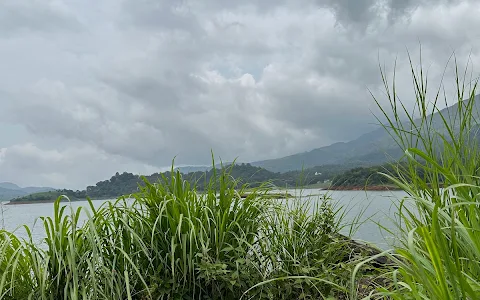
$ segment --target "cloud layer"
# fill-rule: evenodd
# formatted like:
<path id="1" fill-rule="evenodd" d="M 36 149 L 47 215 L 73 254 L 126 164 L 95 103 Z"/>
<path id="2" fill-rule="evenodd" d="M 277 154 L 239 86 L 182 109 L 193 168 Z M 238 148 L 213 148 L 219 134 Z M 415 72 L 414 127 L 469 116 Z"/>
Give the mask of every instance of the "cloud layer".
<path id="1" fill-rule="evenodd" d="M 181 1 L 137 0 L 76 1 L 54 0 L 9 0 L 0 2 L 0 96 L 2 107 L 0 114 L 0 181 L 14 181 L 23 185 L 46 185 L 79 188 L 108 177 L 116 171 L 153 172 L 169 165 L 175 155 L 180 164 L 209 164 L 211 149 L 224 160 L 249 161 L 277 157 L 355 138 L 359 135 L 373 129 L 375 107 L 368 89 L 381 96 L 378 63 L 385 63 L 389 71 L 397 59 L 398 85 L 408 104 L 411 87 L 406 49 L 416 58 L 420 41 L 425 65 L 434 84 L 439 82 L 449 56 L 455 51 L 460 63 L 464 65 L 469 57 L 474 67 L 480 60 L 480 3 L 476 1 L 417 1 L 357 0 L 255 1 L 185 0 Z M 450 84 L 451 72 L 447 72 L 446 82 Z"/>

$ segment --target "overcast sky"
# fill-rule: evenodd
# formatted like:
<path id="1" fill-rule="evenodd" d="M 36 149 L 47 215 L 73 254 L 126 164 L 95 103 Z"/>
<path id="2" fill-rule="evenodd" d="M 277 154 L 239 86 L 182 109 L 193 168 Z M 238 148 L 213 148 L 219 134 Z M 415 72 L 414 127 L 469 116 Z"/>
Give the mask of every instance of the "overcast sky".
<path id="1" fill-rule="evenodd" d="M 469 56 L 474 69 L 480 62 L 480 1 L 326 0 L 247 0 L 243 1 L 207 0 L 1 0 L 0 6 L 0 181 L 11 181 L 23 186 L 34 185 L 73 188 L 81 188 L 107 178 L 119 171 L 149 174 L 169 165 L 175 155 L 179 164 L 209 164 L 211 149 L 225 161 L 238 157 L 239 161 L 252 161 L 283 156 L 351 139 L 376 128 L 372 112 L 376 110 L 368 89 L 381 96 L 378 63 L 384 63 L 390 72 L 397 57 L 398 86 L 408 103 L 411 86 L 406 48 L 416 57 L 421 42 L 424 62 L 432 82 L 438 81 L 450 55 L 455 51 L 460 63 L 465 63 Z M 447 84 L 452 73 L 447 71 Z"/>

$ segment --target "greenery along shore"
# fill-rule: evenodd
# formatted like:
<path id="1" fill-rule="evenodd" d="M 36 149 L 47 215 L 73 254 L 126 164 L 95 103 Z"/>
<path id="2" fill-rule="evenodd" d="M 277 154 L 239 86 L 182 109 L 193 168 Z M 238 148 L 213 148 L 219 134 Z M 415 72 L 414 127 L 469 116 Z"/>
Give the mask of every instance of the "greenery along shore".
<path id="1" fill-rule="evenodd" d="M 344 165 L 333 165 L 323 166 L 297 171 L 291 171 L 284 173 L 274 173 L 259 167 L 255 167 L 249 164 L 238 164 L 222 167 L 229 168 L 232 177 L 237 179 L 242 183 L 254 188 L 266 183 L 272 187 L 279 188 L 313 188 L 333 190 L 386 190 L 399 189 L 392 181 L 380 173 L 394 173 L 396 168 L 407 166 L 404 164 L 387 164 L 380 166 L 360 167 L 354 168 Z M 62 195 L 67 196 L 71 201 L 84 200 L 88 197 L 95 199 L 109 199 L 132 194 L 138 192 L 140 186 L 145 186 L 141 176 L 125 172 L 121 174 L 117 173 L 108 180 L 98 182 L 95 186 L 88 186 L 86 190 L 78 191 L 63 189 L 36 193 L 11 200 L 12 204 L 29 203 L 52 202 Z M 197 190 L 202 191 L 214 173 L 213 169 L 205 172 L 199 171 L 182 174 L 182 178 L 191 184 L 195 184 Z M 171 176 L 172 172 L 166 172 L 162 174 L 158 173 L 144 177 L 151 182 L 156 182 L 163 176 Z M 221 168 L 216 168 L 215 172 L 220 172 Z"/>
<path id="2" fill-rule="evenodd" d="M 382 173 L 393 174 L 400 168 L 407 168 L 404 162 L 395 164 L 386 164 L 379 166 L 371 166 L 352 168 L 345 165 L 333 165 L 323 166 L 297 171 L 291 171 L 284 173 L 274 173 L 259 167 L 255 167 L 249 164 L 235 164 L 209 170 L 205 172 L 199 171 L 182 174 L 182 178 L 190 183 L 195 185 L 197 190 L 202 191 L 206 188 L 206 185 L 215 172 L 219 172 L 223 169 L 229 168 L 232 177 L 251 187 L 257 187 L 266 183 L 275 188 L 314 188 L 330 190 L 392 190 L 399 189 L 390 178 L 385 177 Z M 98 182 L 95 186 L 88 186 L 86 190 L 78 191 L 63 189 L 36 193 L 13 199 L 10 204 L 24 204 L 48 202 L 52 202 L 62 196 L 67 196 L 70 201 L 84 200 L 88 197 L 94 199 L 110 199 L 133 194 L 139 191 L 139 187 L 144 186 L 144 178 L 151 182 L 156 182 L 163 176 L 170 176 L 176 172 L 157 173 L 145 177 L 125 172 L 121 174 L 117 173 L 108 180 Z M 419 168 L 418 172 L 423 172 Z"/>
<path id="3" fill-rule="evenodd" d="M 329 165 L 312 168 L 299 171 L 291 171 L 283 173 L 276 173 L 248 164 L 233 164 L 229 174 L 243 184 L 247 184 L 251 187 L 257 187 L 267 182 L 272 186 L 280 188 L 291 188 L 314 185 L 321 188 L 328 186 L 325 182 L 332 178 L 336 175 L 351 168 L 350 166 L 344 165 Z M 123 173 L 117 173 L 108 180 L 98 182 L 95 186 L 89 186 L 84 190 L 80 191 L 76 191 L 64 189 L 59 190 L 36 193 L 14 199 L 10 202 L 15 203 L 24 203 L 47 202 L 53 201 L 62 195 L 68 196 L 72 201 L 79 200 L 84 200 L 88 197 L 95 199 L 109 199 L 132 194 L 139 191 L 139 186 L 145 186 L 141 176 L 125 172 Z M 204 191 L 207 187 L 208 183 L 215 173 L 231 166 L 227 165 L 223 167 L 216 167 L 215 170 L 191 172 L 186 174 L 182 174 L 182 178 L 192 185 L 195 185 L 197 190 Z M 150 182 L 156 182 L 164 176 L 171 177 L 172 171 L 162 173 L 157 173 L 144 177 Z"/>
<path id="4" fill-rule="evenodd" d="M 401 189 L 399 186 L 395 185 L 394 180 L 390 177 L 385 176 L 385 173 L 398 179 L 398 173 L 402 174 L 402 176 L 406 176 L 406 171 L 409 167 L 405 161 L 400 161 L 402 162 L 391 163 L 378 166 L 362 167 L 354 168 L 337 175 L 332 179 L 331 184 L 326 188 L 330 190 L 368 190 L 372 191 L 391 190 L 396 190 Z M 415 173 L 420 177 L 424 176 L 424 172 L 422 168 L 416 167 Z"/>

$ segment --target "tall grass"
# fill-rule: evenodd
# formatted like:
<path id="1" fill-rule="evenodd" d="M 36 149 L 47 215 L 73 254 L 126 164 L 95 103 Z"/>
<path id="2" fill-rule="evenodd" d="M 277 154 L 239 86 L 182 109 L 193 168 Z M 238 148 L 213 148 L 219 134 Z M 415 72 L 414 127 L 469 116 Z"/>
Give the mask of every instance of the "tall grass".
<path id="1" fill-rule="evenodd" d="M 401 243 L 395 251 L 393 258 L 400 267 L 390 273 L 393 287 L 381 289 L 379 296 L 387 296 L 393 299 L 480 299 L 480 189 L 479 164 L 480 160 L 478 111 L 480 98 L 475 97 L 477 90 L 477 80 L 469 80 L 466 71 L 461 73 L 455 60 L 456 107 L 449 110 L 439 110 L 439 105 L 448 98 L 441 87 L 433 96 L 428 93 L 428 81 L 422 67 L 417 71 L 410 59 L 411 71 L 415 95 L 415 109 L 411 111 L 407 109 L 407 105 L 399 100 L 395 84 L 395 74 L 391 85 L 382 69 L 382 76 L 389 104 L 385 107 L 379 100 L 375 99 L 386 121 L 382 124 L 405 153 L 403 160 L 407 163 L 398 165 L 395 174 L 383 174 L 409 194 L 398 206 L 398 215 Z"/>
<path id="2" fill-rule="evenodd" d="M 106 202 L 97 209 L 90 200 L 88 209 L 79 208 L 75 210 L 58 199 L 53 205 L 53 217 L 40 217 L 46 237 L 40 245 L 34 242 L 29 228 L 25 227 L 28 237 L 22 240 L 8 231 L 0 231 L 0 299 L 241 299 L 319 299 L 346 293 L 341 286 L 347 277 L 349 265 L 346 238 L 338 235 L 341 219 L 338 210 L 333 210 L 329 199 L 320 199 L 316 205 L 298 200 L 276 200 L 267 195 L 269 191 L 265 186 L 251 189 L 240 185 L 230 175 L 231 169 L 224 168 L 213 175 L 205 191 L 201 192 L 184 180 L 179 172 L 173 172 L 156 183 L 145 182 L 138 194 L 112 202 Z M 306 277 L 322 278 L 312 281 Z M 248 190 L 247 197 L 241 197 Z"/>

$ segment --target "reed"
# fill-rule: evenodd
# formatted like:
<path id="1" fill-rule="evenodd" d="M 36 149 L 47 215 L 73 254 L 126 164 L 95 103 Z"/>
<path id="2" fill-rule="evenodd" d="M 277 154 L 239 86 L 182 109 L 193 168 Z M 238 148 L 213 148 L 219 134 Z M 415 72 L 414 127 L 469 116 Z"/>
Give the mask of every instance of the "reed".
<path id="1" fill-rule="evenodd" d="M 242 298 L 269 299 L 299 299 L 322 298 L 346 293 L 341 285 L 348 270 L 348 250 L 337 234 L 341 218 L 338 210 L 333 209 L 329 199 L 318 199 L 318 204 L 309 204 L 300 199 L 272 199 L 266 185 L 254 189 L 240 184 L 230 176 L 231 168 L 223 168 L 210 179 L 205 190 L 201 192 L 184 180 L 179 172 L 174 172 L 155 183 L 145 181 L 137 194 L 105 203 L 97 209 L 89 199 L 89 207 L 74 209 L 58 199 L 53 205 L 53 217 L 42 217 L 38 221 L 42 223 L 46 236 L 40 245 L 34 242 L 29 228 L 25 227 L 29 237 L 22 239 L 7 231 L 0 231 L 0 299 L 238 299 Z M 324 279 L 311 280 L 307 276 Z"/>
<path id="2" fill-rule="evenodd" d="M 388 101 L 387 106 L 375 99 L 385 121 L 383 125 L 404 152 L 403 164 L 396 165 L 395 173 L 383 174 L 409 195 L 398 204 L 397 218 L 400 243 L 391 257 L 399 267 L 391 270 L 388 275 L 391 280 L 391 286 L 380 288 L 378 293 L 370 297 L 386 297 L 393 299 L 480 299 L 480 188 L 479 165 L 480 160 L 478 122 L 479 100 L 476 96 L 477 88 L 477 80 L 468 79 L 468 65 L 462 74 L 455 59 L 456 106 L 448 110 L 439 110 L 438 105 L 448 99 L 442 87 L 433 95 L 429 95 L 428 81 L 420 62 L 420 70 L 416 71 L 410 58 L 411 71 L 415 95 L 415 109 L 410 112 L 399 98 L 395 84 L 395 73 L 391 85 L 383 69 L 381 73 Z"/>

